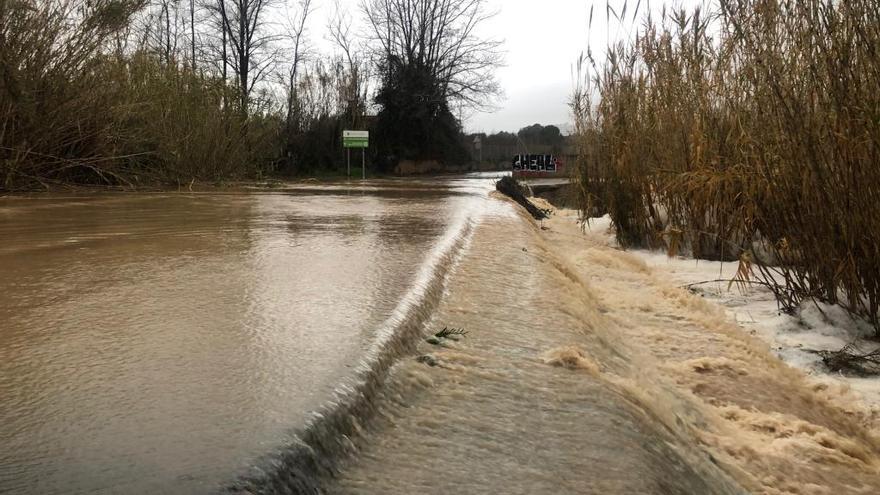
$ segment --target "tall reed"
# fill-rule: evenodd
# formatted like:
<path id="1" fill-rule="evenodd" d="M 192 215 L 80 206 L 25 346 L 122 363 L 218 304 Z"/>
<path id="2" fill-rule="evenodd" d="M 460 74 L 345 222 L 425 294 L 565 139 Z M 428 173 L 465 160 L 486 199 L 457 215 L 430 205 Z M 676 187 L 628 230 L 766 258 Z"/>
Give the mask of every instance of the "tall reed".
<path id="1" fill-rule="evenodd" d="M 141 51 L 127 52 L 112 47 L 128 33 L 131 16 L 144 5 L 142 0 L 0 0 L 0 190 L 27 189 L 59 183 L 90 183 L 124 185 L 252 176 L 271 165 L 269 150 L 276 157 L 278 145 L 268 143 L 277 137 L 279 125 L 274 114 L 256 106 L 248 121 L 244 123 L 235 103 L 235 89 L 220 79 L 207 76 L 172 61 L 160 63 L 159 56 Z"/>
<path id="2" fill-rule="evenodd" d="M 586 76 L 575 91 L 574 107 L 581 144 L 581 157 L 577 177 L 584 211 L 599 200 L 609 209 L 621 245 L 690 250 L 696 257 L 740 260 L 739 282 L 747 283 L 752 276 L 774 288 L 783 307 L 792 311 L 806 299 L 830 301 L 870 320 L 880 337 L 880 45 L 880 2 L 869 0 L 828 1 L 812 0 L 721 0 L 713 11 L 675 9 L 658 21 L 648 18 L 634 40 L 610 47 L 602 64 L 587 58 L 582 67 Z"/>

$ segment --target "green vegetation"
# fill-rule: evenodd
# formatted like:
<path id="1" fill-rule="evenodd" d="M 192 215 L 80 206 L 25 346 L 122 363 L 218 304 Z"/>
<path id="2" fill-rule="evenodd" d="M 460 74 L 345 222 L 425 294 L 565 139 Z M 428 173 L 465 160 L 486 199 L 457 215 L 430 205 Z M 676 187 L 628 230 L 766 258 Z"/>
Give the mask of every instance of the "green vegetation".
<path id="1" fill-rule="evenodd" d="M 578 178 L 583 211 L 600 202 L 610 212 L 622 246 L 666 247 L 671 253 L 685 247 L 699 257 L 740 259 L 739 282 L 747 283 L 754 277 L 773 287 L 784 308 L 792 310 L 804 300 L 817 299 L 838 304 L 872 322 L 880 335 L 880 64 L 880 12 L 877 1 L 760 0 L 721 0 L 716 11 L 678 10 L 663 15 L 659 22 L 648 18 L 636 40 L 611 47 L 601 64 L 587 56 L 582 66 L 585 75 L 572 101 L 577 118 L 581 157 Z"/>

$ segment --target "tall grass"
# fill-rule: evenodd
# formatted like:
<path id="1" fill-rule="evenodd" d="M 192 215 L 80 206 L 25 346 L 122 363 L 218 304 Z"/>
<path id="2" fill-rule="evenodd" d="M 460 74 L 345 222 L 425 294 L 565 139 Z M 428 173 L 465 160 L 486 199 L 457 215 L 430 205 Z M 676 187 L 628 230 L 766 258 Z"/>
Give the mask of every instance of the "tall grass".
<path id="1" fill-rule="evenodd" d="M 746 284 L 754 278 L 773 287 L 784 309 L 792 310 L 809 298 L 835 303 L 871 321 L 880 337 L 880 44 L 880 2 L 869 0 L 721 0 L 713 10 L 674 10 L 658 20 L 647 19 L 635 40 L 610 47 L 602 64 L 587 57 L 582 67 L 585 75 L 573 98 L 581 144 L 581 158 L 577 176 L 584 211 L 600 200 L 609 209 L 621 245 L 690 250 L 696 257 L 740 260 L 739 280 Z"/>
<path id="2" fill-rule="evenodd" d="M 226 83 L 175 63 L 160 63 L 160 57 L 141 51 L 127 52 L 120 47 L 129 32 L 131 16 L 144 5 L 140 0 L 0 0 L 0 190 L 25 189 L 59 183 L 93 183 L 122 185 L 252 176 L 267 166 L 266 150 L 277 154 L 277 148 L 265 144 L 278 133 L 271 114 L 257 109 L 246 123 L 235 105 L 234 89 Z"/>

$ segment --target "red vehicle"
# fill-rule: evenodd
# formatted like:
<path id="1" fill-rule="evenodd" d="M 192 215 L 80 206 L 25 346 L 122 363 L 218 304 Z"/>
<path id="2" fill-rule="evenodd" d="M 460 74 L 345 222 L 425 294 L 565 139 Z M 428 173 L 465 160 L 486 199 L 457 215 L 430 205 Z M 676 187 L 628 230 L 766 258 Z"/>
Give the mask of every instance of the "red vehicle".
<path id="1" fill-rule="evenodd" d="M 515 155 L 512 162 L 513 177 L 557 177 L 561 175 L 563 164 L 558 158 L 553 155 L 521 154 L 523 155 Z"/>

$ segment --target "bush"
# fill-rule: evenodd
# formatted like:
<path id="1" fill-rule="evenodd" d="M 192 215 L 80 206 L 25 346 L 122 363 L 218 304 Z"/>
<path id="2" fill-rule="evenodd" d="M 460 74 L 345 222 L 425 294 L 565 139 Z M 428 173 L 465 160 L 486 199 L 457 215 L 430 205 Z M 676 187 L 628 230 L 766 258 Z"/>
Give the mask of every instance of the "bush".
<path id="1" fill-rule="evenodd" d="M 175 65 L 159 63 L 158 58 L 145 53 L 108 52 L 106 48 L 128 25 L 130 16 L 141 7 L 141 2 L 125 0 L 29 0 L 5 3 L 0 21 L 0 72 L 0 189 L 25 189 L 54 183 L 123 184 L 253 176 L 272 165 L 266 150 L 277 151 L 278 118 L 258 106 L 246 121 L 236 106 L 233 89 L 221 81 Z"/>
<path id="2" fill-rule="evenodd" d="M 648 22 L 636 41 L 611 48 L 602 67 L 592 64 L 592 75 L 578 90 L 574 102 L 582 144 L 578 176 L 582 207 L 586 212 L 594 201 L 602 201 L 610 211 L 621 245 L 690 249 L 696 257 L 739 258 L 752 274 L 776 287 L 782 304 L 790 310 L 808 297 L 830 301 L 870 320 L 880 332 L 880 166 L 880 51 L 880 12 L 873 1 L 822 2 L 817 0 L 722 0 L 716 12 L 678 10 L 659 24 Z"/>

